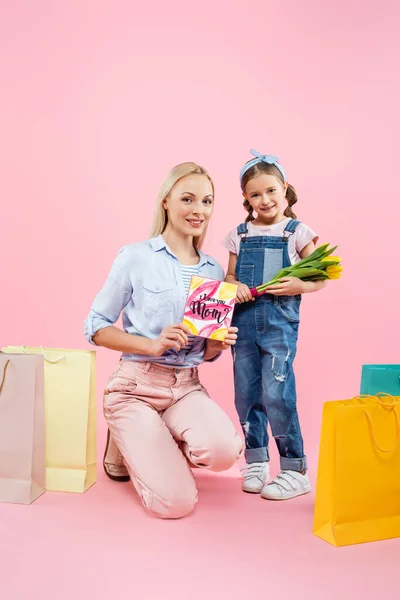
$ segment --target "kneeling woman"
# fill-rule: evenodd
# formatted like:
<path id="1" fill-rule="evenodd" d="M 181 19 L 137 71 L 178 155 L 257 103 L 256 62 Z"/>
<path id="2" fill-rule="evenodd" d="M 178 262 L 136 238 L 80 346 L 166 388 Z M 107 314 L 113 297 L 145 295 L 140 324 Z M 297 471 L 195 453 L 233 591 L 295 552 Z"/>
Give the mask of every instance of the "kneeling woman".
<path id="1" fill-rule="evenodd" d="M 120 362 L 107 384 L 104 397 L 104 412 L 109 428 L 104 464 L 107 475 L 116 480 L 131 480 L 145 507 L 155 515 L 166 518 L 180 518 L 191 512 L 197 501 L 197 489 L 190 466 L 219 471 L 228 470 L 242 453 L 242 440 L 227 416 L 211 399 L 199 380 L 198 365 L 205 361 L 212 361 L 236 341 L 236 328 L 230 328 L 224 343 L 191 336 L 189 330 L 180 323 L 192 274 L 222 280 L 225 274 L 219 264 L 200 250 L 213 209 L 214 187 L 211 178 L 204 169 L 193 163 L 184 163 L 172 169 L 161 188 L 157 203 L 153 235 L 149 240 L 124 247 L 118 254 L 103 288 L 97 296 L 85 324 L 85 335 L 89 342 L 123 353 Z M 113 326 L 123 312 L 123 331 Z"/>

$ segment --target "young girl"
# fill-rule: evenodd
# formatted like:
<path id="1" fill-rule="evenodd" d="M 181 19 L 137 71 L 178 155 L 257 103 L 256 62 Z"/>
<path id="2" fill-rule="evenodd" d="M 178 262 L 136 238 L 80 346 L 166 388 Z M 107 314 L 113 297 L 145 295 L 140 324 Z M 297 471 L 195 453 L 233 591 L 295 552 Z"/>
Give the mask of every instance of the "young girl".
<path id="1" fill-rule="evenodd" d="M 294 277 L 281 278 L 281 283 L 268 288 L 268 294 L 253 299 L 250 289 L 270 280 L 280 269 L 290 265 L 311 254 L 319 237 L 309 227 L 297 220 L 291 208 L 297 201 L 296 191 L 286 180 L 285 172 L 275 156 L 266 156 L 250 150 L 255 158 L 246 163 L 239 174 L 245 208 L 249 213 L 247 219 L 227 236 L 223 244 L 231 251 L 226 281 L 239 284 L 233 325 L 239 328 L 236 346 L 232 348 L 234 364 L 235 404 L 244 433 L 246 445 L 242 488 L 245 492 L 260 493 L 263 498 L 273 500 L 290 499 L 310 491 L 306 460 L 296 406 L 296 393 L 293 363 L 295 357 L 298 334 L 301 294 L 316 291 L 324 287 L 324 282 L 304 282 Z M 269 423 L 280 454 L 281 473 L 270 483 L 267 423 Z"/>
<path id="2" fill-rule="evenodd" d="M 191 274 L 222 280 L 224 275 L 220 266 L 212 257 L 203 253 L 201 247 L 214 206 L 214 187 L 208 172 L 194 163 L 183 163 L 172 169 L 161 188 L 156 207 L 154 226 L 150 240 L 127 245 L 119 253 L 103 288 L 96 297 L 85 325 L 85 334 L 89 342 L 123 353 L 118 366 L 108 382 L 104 396 L 104 412 L 109 430 L 103 467 L 110 478 L 119 481 L 131 480 L 146 509 L 154 515 L 164 518 L 179 518 L 191 513 L 197 501 L 197 490 L 191 467 L 222 471 L 230 468 L 242 452 L 242 441 L 228 417 L 218 405 L 212 401 L 199 379 L 198 366 L 204 361 L 212 361 L 236 341 L 236 329 L 232 326 L 223 342 L 190 336 L 190 331 L 181 322 Z M 122 311 L 123 330 L 114 326 Z"/>

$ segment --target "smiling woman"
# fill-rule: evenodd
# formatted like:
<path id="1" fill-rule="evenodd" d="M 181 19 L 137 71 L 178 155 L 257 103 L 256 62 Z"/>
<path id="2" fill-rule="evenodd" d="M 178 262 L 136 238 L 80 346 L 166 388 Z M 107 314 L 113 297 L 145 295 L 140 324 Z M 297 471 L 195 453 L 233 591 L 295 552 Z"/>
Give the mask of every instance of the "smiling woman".
<path id="1" fill-rule="evenodd" d="M 105 472 L 112 479 L 119 481 L 131 480 L 145 507 L 155 515 L 166 518 L 179 518 L 191 512 L 197 500 L 197 490 L 190 466 L 220 471 L 230 468 L 242 452 L 242 441 L 226 414 L 210 398 L 200 382 L 197 368 L 204 360 L 213 361 L 226 349 L 236 343 L 236 328 L 230 328 L 223 342 L 191 336 L 188 328 L 181 321 L 192 274 L 223 281 L 224 272 L 216 260 L 202 252 L 201 248 L 213 210 L 214 186 L 208 172 L 194 163 L 184 163 L 172 168 L 161 188 L 156 205 L 154 224 L 151 239 L 122 248 L 114 263 L 106 283 L 96 298 L 85 324 L 86 339 L 91 342 L 123 353 L 119 365 L 105 387 L 104 412 L 109 428 L 104 461 Z M 123 312 L 123 331 L 113 326 Z"/>
<path id="2" fill-rule="evenodd" d="M 208 222 L 213 212 L 214 192 L 214 184 L 207 171 L 194 163 L 184 163 L 173 168 L 161 187 L 156 204 L 155 215 L 151 237 L 166 233 L 167 237 L 170 231 L 180 232 L 193 237 L 192 244 L 195 248 L 201 248 L 206 234 Z"/>

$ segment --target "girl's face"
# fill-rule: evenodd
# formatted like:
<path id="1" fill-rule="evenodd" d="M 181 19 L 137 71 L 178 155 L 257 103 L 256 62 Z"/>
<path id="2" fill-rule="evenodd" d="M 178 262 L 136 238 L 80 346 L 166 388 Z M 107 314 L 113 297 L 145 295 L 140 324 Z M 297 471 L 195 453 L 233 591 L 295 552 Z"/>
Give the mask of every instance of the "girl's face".
<path id="1" fill-rule="evenodd" d="M 287 205 L 286 197 L 287 183 L 282 184 L 280 180 L 273 175 L 263 173 L 258 176 L 253 178 L 248 182 L 244 191 L 244 196 L 249 202 L 253 209 L 257 214 L 257 220 L 260 224 L 264 223 L 271 224 L 281 221 L 284 217 L 284 211 Z"/>
<path id="2" fill-rule="evenodd" d="M 168 225 L 177 233 L 184 236 L 190 236 L 197 237 L 202 235 L 212 214 L 214 201 L 212 184 L 208 178 L 203 175 L 193 174 L 180 179 L 175 185 L 168 196 L 164 201 L 163 205 L 168 214 Z"/>

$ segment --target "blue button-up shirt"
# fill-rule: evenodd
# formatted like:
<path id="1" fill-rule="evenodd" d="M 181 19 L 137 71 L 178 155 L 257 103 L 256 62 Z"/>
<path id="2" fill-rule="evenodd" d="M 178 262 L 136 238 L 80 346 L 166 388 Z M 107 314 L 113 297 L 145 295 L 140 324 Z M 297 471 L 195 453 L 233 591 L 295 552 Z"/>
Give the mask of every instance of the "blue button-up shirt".
<path id="1" fill-rule="evenodd" d="M 186 296 L 181 273 L 181 263 L 168 247 L 163 237 L 160 235 L 144 242 L 130 244 L 122 248 L 114 262 L 105 284 L 95 299 L 90 312 L 85 322 L 85 338 L 94 345 L 93 337 L 99 330 L 113 325 L 122 313 L 123 330 L 127 333 L 153 339 L 158 337 L 165 326 L 182 322 L 186 300 Z M 169 349 L 161 357 L 123 353 L 121 358 L 145 362 L 149 361 L 177 367 L 195 367 L 204 361 L 205 342 L 204 338 L 196 337 L 193 346 L 188 350 Z M 198 265 L 200 276 L 220 280 L 224 280 L 224 272 L 221 266 L 211 257 L 199 251 L 200 259 Z"/>

